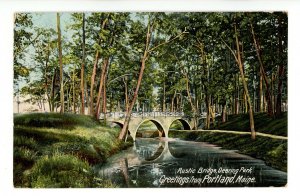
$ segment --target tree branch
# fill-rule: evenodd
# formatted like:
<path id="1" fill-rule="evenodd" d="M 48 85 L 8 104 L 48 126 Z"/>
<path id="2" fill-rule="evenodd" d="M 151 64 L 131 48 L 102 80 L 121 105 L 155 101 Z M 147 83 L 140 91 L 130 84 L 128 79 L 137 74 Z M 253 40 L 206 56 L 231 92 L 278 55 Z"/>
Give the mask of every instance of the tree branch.
<path id="1" fill-rule="evenodd" d="M 148 54 L 149 53 L 153 51 L 159 47 L 161 46 L 169 43 L 180 37 L 181 35 L 189 33 L 189 32 L 186 31 L 186 29 L 181 33 L 179 34 L 175 37 L 169 40 L 159 44 L 156 46 L 148 50 Z"/>
<path id="2" fill-rule="evenodd" d="M 133 75 L 130 73 L 126 74 L 124 74 L 109 81 L 107 84 L 108 85 L 114 81 L 120 78 L 122 78 L 126 76 Z"/>
<path id="3" fill-rule="evenodd" d="M 237 63 L 239 63 L 238 59 L 236 55 L 229 45 L 221 38 L 221 40 L 229 50 L 230 50 L 234 57 Z"/>

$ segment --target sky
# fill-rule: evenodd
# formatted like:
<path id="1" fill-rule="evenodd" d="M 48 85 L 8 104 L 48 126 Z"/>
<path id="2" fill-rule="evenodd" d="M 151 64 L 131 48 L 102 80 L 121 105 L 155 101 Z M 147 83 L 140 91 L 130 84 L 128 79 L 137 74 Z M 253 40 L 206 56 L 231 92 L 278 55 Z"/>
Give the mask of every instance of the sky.
<path id="1" fill-rule="evenodd" d="M 48 27 L 56 29 L 56 13 L 52 12 L 44 13 L 34 13 L 33 16 L 33 20 L 32 18 L 33 23 L 35 26 L 44 27 Z M 61 13 L 61 29 L 63 33 L 67 33 L 65 32 L 66 28 L 66 24 L 70 19 L 70 13 Z"/>

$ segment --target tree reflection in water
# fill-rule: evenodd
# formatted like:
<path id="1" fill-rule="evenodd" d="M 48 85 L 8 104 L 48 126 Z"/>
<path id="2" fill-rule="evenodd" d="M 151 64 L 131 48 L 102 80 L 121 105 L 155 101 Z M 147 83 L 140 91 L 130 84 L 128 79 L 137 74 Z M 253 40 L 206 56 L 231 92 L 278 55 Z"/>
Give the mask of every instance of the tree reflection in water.
<path id="1" fill-rule="evenodd" d="M 122 187 L 200 187 L 213 186 L 217 187 L 224 186 L 284 186 L 287 181 L 287 173 L 279 171 L 265 165 L 263 161 L 244 155 L 239 154 L 235 151 L 222 149 L 213 145 L 201 142 L 193 142 L 177 140 L 166 140 L 151 138 L 141 138 L 136 141 L 134 146 L 110 158 L 107 164 L 95 169 L 101 178 L 107 178 L 111 180 L 116 184 Z M 186 183 L 180 186 L 178 183 L 160 184 L 159 179 L 163 176 L 174 177 L 180 175 L 176 172 L 180 168 L 194 168 L 197 170 L 200 168 L 220 168 L 235 169 L 243 167 L 248 168 L 252 166 L 254 170 L 251 175 L 255 177 L 256 182 L 248 184 L 239 183 L 226 185 L 218 183 L 210 183 L 204 182 L 199 184 L 191 183 Z M 202 178 L 208 174 L 195 172 L 194 174 L 179 174 L 183 177 L 191 177 L 192 175 L 196 178 Z M 221 176 L 228 177 L 232 177 L 230 173 L 225 173 Z M 216 177 L 217 174 L 211 174 L 211 177 Z M 249 174 L 242 174 L 246 176 Z"/>

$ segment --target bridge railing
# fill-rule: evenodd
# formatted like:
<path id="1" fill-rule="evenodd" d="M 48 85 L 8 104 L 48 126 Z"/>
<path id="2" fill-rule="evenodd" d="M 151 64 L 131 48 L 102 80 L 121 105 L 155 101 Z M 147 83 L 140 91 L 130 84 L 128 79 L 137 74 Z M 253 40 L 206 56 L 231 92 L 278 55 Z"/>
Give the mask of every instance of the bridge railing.
<path id="1" fill-rule="evenodd" d="M 131 118 L 138 118 L 143 117 L 141 118 L 148 117 L 154 117 L 152 118 L 159 117 L 171 117 L 169 116 L 176 117 L 180 117 L 184 116 L 184 112 L 167 112 L 154 111 L 150 112 L 134 112 L 131 114 Z M 124 112 L 108 112 L 110 113 L 106 113 L 106 117 L 116 119 L 125 118 L 126 113 Z M 101 116 L 100 117 L 101 119 Z"/>
<path id="2" fill-rule="evenodd" d="M 151 117 L 155 118 L 156 117 L 185 117 L 185 116 L 184 112 L 165 112 L 157 111 L 153 111 L 151 112 L 134 112 L 131 114 L 131 118 L 138 118 Z M 126 113 L 124 112 L 107 112 L 106 114 L 106 118 L 115 119 L 120 119 L 125 118 Z M 204 112 L 198 116 L 199 119 L 203 119 L 206 118 L 206 113 Z M 104 119 L 104 114 L 102 113 L 101 112 L 100 119 Z M 219 116 L 222 114 L 215 113 L 215 117 Z"/>

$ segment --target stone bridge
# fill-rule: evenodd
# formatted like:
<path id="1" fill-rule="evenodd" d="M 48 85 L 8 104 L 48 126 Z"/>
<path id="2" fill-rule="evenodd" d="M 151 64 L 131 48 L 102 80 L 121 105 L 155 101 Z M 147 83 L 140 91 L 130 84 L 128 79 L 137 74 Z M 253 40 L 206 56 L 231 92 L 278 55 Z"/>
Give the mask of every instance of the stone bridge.
<path id="1" fill-rule="evenodd" d="M 137 132 L 140 126 L 141 125 L 145 122 L 146 122 L 150 121 L 154 123 L 157 128 L 159 132 L 159 136 L 168 138 L 168 133 L 171 126 L 174 121 L 178 120 L 182 125 L 184 130 L 190 130 L 193 128 L 194 122 L 189 120 L 185 118 L 183 113 L 179 112 L 149 112 L 145 113 L 140 112 L 142 113 L 132 113 L 129 123 L 128 129 L 128 133 L 133 139 L 135 142 Z M 118 125 L 119 125 L 122 129 L 125 118 L 125 113 L 119 112 L 115 112 L 113 113 L 109 113 L 107 116 L 107 121 L 111 123 L 114 123 Z"/>

